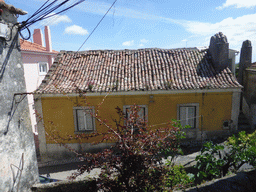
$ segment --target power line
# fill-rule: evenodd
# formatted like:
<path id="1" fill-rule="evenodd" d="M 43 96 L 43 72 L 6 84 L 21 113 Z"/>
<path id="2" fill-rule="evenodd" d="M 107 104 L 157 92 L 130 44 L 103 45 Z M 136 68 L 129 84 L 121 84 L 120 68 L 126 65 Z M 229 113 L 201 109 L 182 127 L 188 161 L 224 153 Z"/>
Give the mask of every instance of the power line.
<path id="1" fill-rule="evenodd" d="M 105 17 L 114 5 L 117 1 L 118 0 L 115 0 L 108 10 L 107 11 L 102 18 L 98 23 L 90 34 L 79 48 L 76 53 L 80 50 L 87 41 L 91 36 L 94 32 Z"/>
<path id="2" fill-rule="evenodd" d="M 55 0 L 51 2 L 48 2 L 51 0 L 47 0 L 36 12 L 25 21 L 24 21 L 15 25 L 19 25 L 19 31 L 20 35 L 23 39 L 27 40 L 29 39 L 31 35 L 30 31 L 28 27 L 39 21 L 52 17 L 62 13 L 85 1 L 86 0 L 80 0 L 75 3 L 72 4 L 66 8 L 55 13 L 53 12 L 63 6 L 71 0 L 65 0 L 60 3 L 56 4 L 58 5 L 53 5 L 59 1 L 57 0 Z M 27 29 L 29 35 L 26 39 L 22 34 L 21 31 Z"/>

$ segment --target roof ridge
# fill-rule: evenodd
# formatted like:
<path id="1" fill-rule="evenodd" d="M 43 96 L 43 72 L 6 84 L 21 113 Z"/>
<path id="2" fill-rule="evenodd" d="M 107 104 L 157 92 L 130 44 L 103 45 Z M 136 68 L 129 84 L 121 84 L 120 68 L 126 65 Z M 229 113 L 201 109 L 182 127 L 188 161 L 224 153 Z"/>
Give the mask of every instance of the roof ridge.
<path id="1" fill-rule="evenodd" d="M 167 50 L 165 51 L 172 50 L 178 50 L 176 51 L 183 50 L 198 50 L 197 47 L 188 47 L 184 48 L 168 48 L 170 49 L 166 48 L 148 48 L 132 49 L 102 49 L 90 50 L 78 51 L 64 50 L 60 50 L 60 52 L 71 54 L 74 53 L 78 53 L 82 54 L 80 53 L 96 52 L 126 52 L 124 51 L 130 52 L 134 52 L 141 51 L 146 50 L 144 51 L 151 50 Z M 202 49 L 202 51 L 204 51 L 207 49 Z"/>

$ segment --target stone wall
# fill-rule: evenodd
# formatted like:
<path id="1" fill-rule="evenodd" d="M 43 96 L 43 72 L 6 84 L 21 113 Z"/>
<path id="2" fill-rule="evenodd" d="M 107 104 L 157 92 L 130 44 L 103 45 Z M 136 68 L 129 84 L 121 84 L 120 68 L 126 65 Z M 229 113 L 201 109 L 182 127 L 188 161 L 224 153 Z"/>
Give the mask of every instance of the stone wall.
<path id="1" fill-rule="evenodd" d="M 26 94 L 18 94 L 21 93 L 25 93 L 26 91 L 23 68 L 19 46 L 18 26 L 13 24 L 17 23 L 17 19 L 15 13 L 14 14 L 15 9 L 10 10 L 2 6 L 3 12 L 0 16 L 1 22 L 7 29 L 7 37 L 0 37 L 0 118 L 0 177 L 0 191 L 28 191 L 34 183 L 39 182 L 37 164 L 34 141 L 30 121 L 28 110 L 28 104 Z M 6 4 L 1 2 L 0 6 Z"/>
<path id="2" fill-rule="evenodd" d="M 217 192 L 215 191 L 222 192 L 251 192 L 255 191 L 256 187 L 256 170 L 251 170 L 253 171 L 243 172 L 239 172 L 238 174 L 224 177 L 225 178 L 218 179 L 211 181 L 199 186 L 184 190 L 190 192 Z"/>
<path id="3" fill-rule="evenodd" d="M 201 185 L 196 187 L 186 189 L 181 191 L 194 192 L 217 192 L 215 191 L 222 192 L 251 192 L 255 191 L 256 185 L 256 172 L 254 169 L 253 171 L 243 172 L 239 172 L 238 174 L 234 175 L 227 176 L 223 178 L 214 180 Z M 92 191 L 90 192 L 96 191 L 96 180 L 85 179 L 84 180 L 78 181 L 63 181 L 54 183 L 42 184 L 37 184 L 33 186 L 31 190 L 34 192 L 57 192 L 61 191 L 62 192 L 85 191 Z"/>

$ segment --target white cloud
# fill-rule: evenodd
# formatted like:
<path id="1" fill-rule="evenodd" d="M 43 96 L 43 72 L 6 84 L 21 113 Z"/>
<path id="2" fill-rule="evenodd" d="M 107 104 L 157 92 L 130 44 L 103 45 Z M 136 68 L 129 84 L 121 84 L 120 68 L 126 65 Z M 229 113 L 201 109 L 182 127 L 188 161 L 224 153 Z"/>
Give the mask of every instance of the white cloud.
<path id="1" fill-rule="evenodd" d="M 133 46 L 134 44 L 134 40 L 130 40 L 132 41 L 127 41 L 122 43 L 123 46 Z"/>
<path id="2" fill-rule="evenodd" d="M 80 35 L 85 35 L 89 34 L 87 30 L 82 28 L 83 27 L 81 27 L 77 25 L 71 25 L 73 26 L 66 27 L 64 33 L 65 34 Z"/>
<path id="3" fill-rule="evenodd" d="M 173 19 L 164 17 L 157 15 L 151 14 L 146 12 L 140 11 L 133 9 L 125 7 L 119 6 L 115 6 L 115 8 L 112 8 L 107 15 L 108 16 L 114 16 L 130 18 L 137 19 L 151 20 L 158 21 L 178 23 L 180 21 Z M 88 0 L 80 4 L 79 6 L 75 7 L 76 8 L 82 11 L 97 14 L 104 15 L 111 5 L 110 3 L 105 3 L 101 1 L 92 0 Z"/>
<path id="4" fill-rule="evenodd" d="M 140 42 L 143 43 L 147 43 L 149 41 L 145 39 L 141 39 Z"/>
<path id="5" fill-rule="evenodd" d="M 219 32 L 223 32 L 223 34 L 227 36 L 228 40 L 229 43 L 231 47 L 240 49 L 241 46 L 243 41 L 248 39 L 255 43 L 256 45 L 256 14 L 252 14 L 234 18 L 230 17 L 223 20 L 217 23 L 208 23 L 200 22 L 188 21 L 184 21 L 182 25 L 184 26 L 186 30 L 194 34 L 199 37 L 200 37 L 201 41 L 205 41 L 205 39 L 208 39 L 208 43 L 211 36 Z"/>
<path id="6" fill-rule="evenodd" d="M 221 6 L 220 6 L 216 8 L 220 10 L 225 8 L 228 7 L 232 6 L 236 8 L 251 8 L 256 6 L 256 1 L 254 0 L 241 0 L 243 1 L 239 0 L 226 0 L 226 2 Z"/>
<path id="7" fill-rule="evenodd" d="M 55 15 L 47 19 L 42 21 L 42 25 L 48 25 L 48 26 L 52 25 L 56 25 L 62 22 L 67 23 L 69 23 L 73 21 L 66 15 Z"/>

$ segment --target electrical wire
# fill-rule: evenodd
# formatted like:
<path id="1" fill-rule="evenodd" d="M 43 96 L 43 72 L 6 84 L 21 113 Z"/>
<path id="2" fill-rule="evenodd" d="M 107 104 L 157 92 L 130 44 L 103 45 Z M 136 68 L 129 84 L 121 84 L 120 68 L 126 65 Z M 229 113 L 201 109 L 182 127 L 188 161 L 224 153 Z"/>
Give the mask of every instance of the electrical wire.
<path id="1" fill-rule="evenodd" d="M 6 129 L 4 133 L 5 136 L 7 133 L 8 133 L 10 124 L 13 117 L 17 109 L 19 104 L 26 98 L 27 94 L 21 94 L 20 97 L 21 97 L 18 102 L 15 98 L 16 95 L 18 95 L 18 94 L 14 94 L 13 97 L 11 109 L 8 115 L 9 115 L 9 118 L 7 124 Z"/>
<path id="2" fill-rule="evenodd" d="M 115 0 L 108 10 L 107 11 L 102 18 L 98 23 L 90 34 L 79 48 L 75 54 L 79 51 L 91 36 L 94 32 L 105 17 L 114 5 L 117 1 L 118 0 Z"/>
<path id="3" fill-rule="evenodd" d="M 36 10 L 36 12 L 25 21 L 18 23 L 19 27 L 19 33 L 22 38 L 26 40 L 27 40 L 31 37 L 31 33 L 29 29 L 30 26 L 39 21 L 53 17 L 62 13 L 72 8 L 85 1 L 86 0 L 80 0 L 61 10 L 54 13 L 57 10 L 61 7 L 62 7 L 70 1 L 71 0 L 65 0 L 57 4 L 58 0 L 53 0 L 55 1 L 50 2 L 50 0 L 47 0 L 40 8 Z M 24 36 L 22 33 L 23 30 L 27 30 L 28 32 L 28 37 L 24 37 Z"/>

